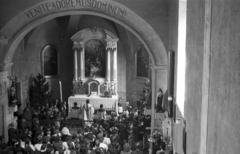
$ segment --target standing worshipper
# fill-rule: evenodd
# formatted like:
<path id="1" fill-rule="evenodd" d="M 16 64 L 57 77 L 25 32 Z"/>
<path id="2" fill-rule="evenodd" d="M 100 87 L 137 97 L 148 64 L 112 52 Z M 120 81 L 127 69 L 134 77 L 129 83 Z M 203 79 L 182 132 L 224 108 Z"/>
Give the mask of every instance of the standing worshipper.
<path id="1" fill-rule="evenodd" d="M 15 127 L 14 129 L 14 125 L 12 122 L 9 126 L 10 128 L 8 130 L 9 139 L 16 138 L 17 138 L 18 134 L 18 131 Z"/>
<path id="2" fill-rule="evenodd" d="M 93 121 L 94 111 L 94 107 L 90 104 L 90 100 L 88 98 L 86 101 L 86 104 L 83 105 L 83 120 L 88 122 L 85 122 L 86 127 L 87 126 L 91 126 L 91 122 L 88 121 Z"/>
<path id="3" fill-rule="evenodd" d="M 68 106 L 66 101 L 62 102 L 61 102 L 59 106 L 59 111 L 60 109 L 61 114 L 65 120 L 66 120 L 66 119 L 68 115 Z"/>

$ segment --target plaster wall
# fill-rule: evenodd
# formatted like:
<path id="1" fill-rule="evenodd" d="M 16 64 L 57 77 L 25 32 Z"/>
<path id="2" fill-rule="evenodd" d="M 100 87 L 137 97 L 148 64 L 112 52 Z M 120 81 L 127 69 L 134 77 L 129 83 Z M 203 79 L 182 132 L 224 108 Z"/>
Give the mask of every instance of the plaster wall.
<path id="1" fill-rule="evenodd" d="M 223 0 L 217 1 L 212 0 L 211 36 L 210 65 L 210 72 L 209 95 L 208 113 L 207 130 L 207 153 L 215 153 L 219 154 L 230 153 L 239 153 L 240 148 L 238 146 L 240 142 L 239 137 L 239 129 L 240 125 L 239 118 L 240 114 L 239 113 L 240 106 L 239 101 L 240 98 L 239 93 L 239 78 L 240 70 L 239 72 L 240 61 L 239 63 L 240 53 L 239 49 L 240 33 L 239 28 L 240 24 L 239 19 L 240 15 L 238 7 L 240 2 L 236 0 L 229 2 Z M 199 149 L 200 138 L 199 134 L 200 130 L 201 106 L 202 68 L 203 60 L 202 56 L 203 50 L 203 45 L 204 9 L 205 11 L 204 1 L 188 1 L 187 28 L 187 75 L 186 81 L 187 85 L 186 90 L 186 104 L 185 104 L 187 124 L 187 153 L 191 153 L 195 152 L 198 153 Z"/>
<path id="2" fill-rule="evenodd" d="M 239 31 L 240 23 L 239 19 L 240 17 L 240 13 L 239 8 L 240 2 L 237 0 L 228 1 L 222 0 L 212 1 L 212 13 L 211 48 L 211 57 L 210 86 L 208 118 L 208 124 L 207 153 L 215 153 L 219 154 L 230 153 L 239 153 L 240 149 L 239 145 L 240 143 L 240 131 L 239 133 L 240 123 L 239 119 L 240 117 L 240 102 L 239 104 L 240 97 L 239 93 L 240 81 L 240 68 L 239 70 L 240 62 L 239 60 L 240 56 L 240 29 Z"/>
<path id="3" fill-rule="evenodd" d="M 186 79 L 185 108 L 185 115 L 186 120 L 187 140 L 187 146 L 186 153 L 199 153 L 200 137 L 201 112 L 202 86 L 202 78 L 203 70 L 202 72 L 203 61 L 203 57 L 204 21 L 204 1 L 200 0 L 196 0 L 192 1 L 187 1 L 187 23 L 186 46 Z"/>

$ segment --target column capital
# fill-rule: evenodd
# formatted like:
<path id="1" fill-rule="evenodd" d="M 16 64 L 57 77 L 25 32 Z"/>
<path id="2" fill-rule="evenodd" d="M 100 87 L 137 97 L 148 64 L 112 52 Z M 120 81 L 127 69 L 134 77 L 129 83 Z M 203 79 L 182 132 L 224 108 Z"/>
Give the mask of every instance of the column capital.
<path id="1" fill-rule="evenodd" d="M 118 39 L 105 39 L 105 40 L 107 43 L 107 47 L 106 48 L 110 47 L 111 48 L 117 48 L 117 43 Z"/>
<path id="2" fill-rule="evenodd" d="M 105 39 L 106 42 L 116 42 L 120 39 L 113 39 L 107 38 L 109 39 Z"/>
<path id="3" fill-rule="evenodd" d="M 74 42 L 73 49 L 82 49 L 84 47 L 84 43 L 82 42 Z"/>
<path id="4" fill-rule="evenodd" d="M 106 50 L 111 52 L 116 51 L 117 48 L 115 47 L 106 47 Z"/>

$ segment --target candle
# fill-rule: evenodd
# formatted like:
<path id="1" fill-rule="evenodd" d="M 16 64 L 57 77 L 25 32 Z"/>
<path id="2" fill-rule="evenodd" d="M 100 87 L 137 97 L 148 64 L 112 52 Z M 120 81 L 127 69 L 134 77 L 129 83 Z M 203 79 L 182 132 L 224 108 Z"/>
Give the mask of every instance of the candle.
<path id="1" fill-rule="evenodd" d="M 59 81 L 60 91 L 60 100 L 62 103 L 62 86 L 61 81 Z"/>

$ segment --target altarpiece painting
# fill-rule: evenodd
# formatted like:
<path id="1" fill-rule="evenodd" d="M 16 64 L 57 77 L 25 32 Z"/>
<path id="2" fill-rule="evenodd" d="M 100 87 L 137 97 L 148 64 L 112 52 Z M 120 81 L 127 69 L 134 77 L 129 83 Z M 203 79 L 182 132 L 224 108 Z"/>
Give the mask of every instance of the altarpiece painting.
<path id="1" fill-rule="evenodd" d="M 88 77 L 105 77 L 106 72 L 105 68 L 106 68 L 105 64 L 106 58 L 106 52 L 105 45 L 99 40 L 91 39 L 93 40 L 88 41 L 85 45 L 85 76 Z"/>
<path id="2" fill-rule="evenodd" d="M 147 51 L 144 46 L 140 46 L 142 47 L 139 47 L 136 53 L 136 76 L 139 77 L 149 77 L 149 56 Z"/>

